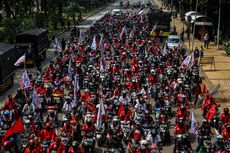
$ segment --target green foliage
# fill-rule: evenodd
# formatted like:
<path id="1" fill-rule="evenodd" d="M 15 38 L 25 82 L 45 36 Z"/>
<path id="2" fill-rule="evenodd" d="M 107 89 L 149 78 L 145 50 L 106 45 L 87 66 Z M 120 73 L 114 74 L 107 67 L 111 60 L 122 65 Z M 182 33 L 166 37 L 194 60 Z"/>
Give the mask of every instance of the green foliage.
<path id="1" fill-rule="evenodd" d="M 227 55 L 230 55 L 230 40 L 227 40 L 223 42 L 224 48 L 225 51 Z"/>

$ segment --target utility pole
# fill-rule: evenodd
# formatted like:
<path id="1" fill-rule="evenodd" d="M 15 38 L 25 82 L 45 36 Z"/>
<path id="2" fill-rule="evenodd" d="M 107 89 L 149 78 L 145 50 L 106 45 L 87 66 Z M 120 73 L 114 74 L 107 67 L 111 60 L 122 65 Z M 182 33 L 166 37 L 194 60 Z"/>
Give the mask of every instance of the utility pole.
<path id="1" fill-rule="evenodd" d="M 218 23 L 217 36 L 217 48 L 219 51 L 219 47 L 220 35 L 220 25 L 221 11 L 221 2 L 222 4 L 221 0 L 219 0 L 219 10 Z"/>
<path id="2" fill-rule="evenodd" d="M 196 10 L 195 17 L 193 24 L 194 24 L 193 27 L 193 32 L 192 45 L 192 52 L 194 48 L 194 40 L 195 30 L 196 22 L 197 14 L 198 4 L 198 0 L 196 0 L 196 8 L 195 12 Z"/>

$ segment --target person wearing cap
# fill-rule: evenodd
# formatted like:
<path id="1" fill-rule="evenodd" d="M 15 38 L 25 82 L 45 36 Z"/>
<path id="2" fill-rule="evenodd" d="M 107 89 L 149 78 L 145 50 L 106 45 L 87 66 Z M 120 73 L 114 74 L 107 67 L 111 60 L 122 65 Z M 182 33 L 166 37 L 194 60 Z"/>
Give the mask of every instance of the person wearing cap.
<path id="1" fill-rule="evenodd" d="M 51 143 L 50 147 L 48 149 L 47 153 L 52 153 L 53 150 L 57 151 L 57 153 L 65 153 L 65 147 L 63 143 L 61 142 L 61 138 L 57 136 L 56 138 L 55 136 L 55 141 Z"/>

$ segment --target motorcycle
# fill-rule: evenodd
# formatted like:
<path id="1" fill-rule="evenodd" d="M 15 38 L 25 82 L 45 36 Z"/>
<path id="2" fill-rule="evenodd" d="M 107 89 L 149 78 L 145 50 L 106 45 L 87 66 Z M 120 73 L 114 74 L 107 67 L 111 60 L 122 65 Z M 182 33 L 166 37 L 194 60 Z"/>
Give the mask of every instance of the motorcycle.
<path id="1" fill-rule="evenodd" d="M 130 122 L 131 121 L 127 121 L 123 120 L 125 121 L 121 121 L 121 127 L 123 134 L 123 140 L 127 146 L 128 142 L 129 136 L 128 138 L 131 129 Z"/>
<path id="2" fill-rule="evenodd" d="M 43 152 L 47 152 L 48 149 L 50 145 L 50 141 L 46 140 L 43 140 L 41 143 L 42 148 Z"/>
<path id="3" fill-rule="evenodd" d="M 82 143 L 82 145 L 84 149 L 84 153 L 90 153 L 94 151 L 94 143 L 95 145 L 93 137 L 91 135 L 87 135 L 87 137 L 83 138 Z"/>
<path id="4" fill-rule="evenodd" d="M 99 147 L 102 147 L 103 143 L 105 139 L 104 134 L 105 130 L 105 126 L 103 123 L 102 126 L 99 130 L 96 131 L 96 140 L 98 144 Z"/>
<path id="5" fill-rule="evenodd" d="M 169 130 L 169 128 L 167 124 L 165 122 L 164 124 L 160 124 L 159 129 L 160 131 L 161 141 L 163 144 L 164 147 L 166 144 L 167 143 L 171 142 L 170 141 L 170 136 L 168 128 Z"/>

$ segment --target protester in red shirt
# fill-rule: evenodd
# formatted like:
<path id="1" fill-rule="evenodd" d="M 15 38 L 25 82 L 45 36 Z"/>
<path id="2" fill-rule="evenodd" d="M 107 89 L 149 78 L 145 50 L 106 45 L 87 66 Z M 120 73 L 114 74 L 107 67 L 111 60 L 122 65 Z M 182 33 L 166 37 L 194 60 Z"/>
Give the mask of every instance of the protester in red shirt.
<path id="1" fill-rule="evenodd" d="M 65 153 L 65 147 L 63 143 L 61 141 L 60 137 L 55 137 L 55 141 L 51 143 L 51 144 L 47 152 L 48 153 L 52 153 L 52 151 L 57 151 L 57 153 Z"/>

